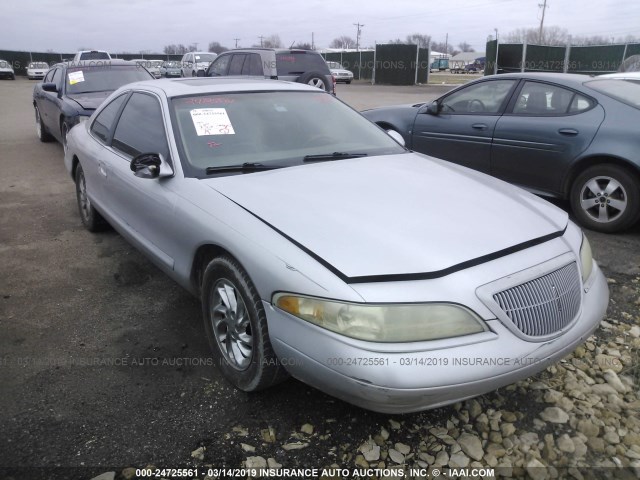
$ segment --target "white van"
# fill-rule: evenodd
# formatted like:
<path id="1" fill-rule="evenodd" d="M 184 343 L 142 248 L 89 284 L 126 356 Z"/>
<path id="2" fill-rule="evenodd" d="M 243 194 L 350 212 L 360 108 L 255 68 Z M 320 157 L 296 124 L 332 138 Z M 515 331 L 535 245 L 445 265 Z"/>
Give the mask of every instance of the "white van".
<path id="1" fill-rule="evenodd" d="M 207 69 L 212 61 L 217 57 L 217 53 L 207 52 L 189 52 L 182 57 L 181 64 L 181 77 L 187 77 L 204 76 Z"/>

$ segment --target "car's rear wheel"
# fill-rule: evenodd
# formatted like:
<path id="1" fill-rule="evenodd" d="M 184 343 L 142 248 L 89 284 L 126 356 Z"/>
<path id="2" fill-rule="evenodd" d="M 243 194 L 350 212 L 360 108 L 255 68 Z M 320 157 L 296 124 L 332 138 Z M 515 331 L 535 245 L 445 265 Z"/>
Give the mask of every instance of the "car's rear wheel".
<path id="1" fill-rule="evenodd" d="M 326 91 L 330 91 L 330 88 L 325 77 L 326 76 L 319 72 L 309 72 L 300 76 L 297 81 L 300 83 L 304 83 L 322 89 Z"/>
<path id="2" fill-rule="evenodd" d="M 207 265 L 203 275 L 202 292 L 202 299 L 204 326 L 215 361 L 225 378 L 239 389 L 249 392 L 267 388 L 287 378 L 287 373 L 279 363 L 270 343 L 265 312 L 260 298 L 248 275 L 233 258 L 222 256 L 214 259 Z"/>
<path id="3" fill-rule="evenodd" d="M 37 106 L 35 106 L 35 118 L 36 132 L 38 139 L 42 142 L 50 142 L 53 138 L 47 131 L 42 121 L 41 116 L 39 110 Z"/>
<path id="4" fill-rule="evenodd" d="M 616 232 L 627 228 L 637 221 L 640 214 L 640 185 L 636 176 L 626 169 L 613 165 L 597 165 L 587 169 L 577 177 L 573 184 L 570 195 L 570 200 L 573 212 L 580 223 L 590 229 L 603 232 Z"/>
<path id="5" fill-rule="evenodd" d="M 104 228 L 105 222 L 101 215 L 94 208 L 87 194 L 86 182 L 83 170 L 79 163 L 76 168 L 75 177 L 77 202 L 78 204 L 80 216 L 83 224 L 88 231 L 95 232 L 99 231 Z"/>

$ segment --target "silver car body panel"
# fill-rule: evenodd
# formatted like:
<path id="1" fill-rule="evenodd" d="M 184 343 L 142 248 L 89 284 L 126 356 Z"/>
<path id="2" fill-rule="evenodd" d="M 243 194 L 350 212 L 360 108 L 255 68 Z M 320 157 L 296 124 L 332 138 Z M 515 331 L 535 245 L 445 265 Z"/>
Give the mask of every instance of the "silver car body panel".
<path id="1" fill-rule="evenodd" d="M 94 116 L 69 132 L 65 165 L 72 175 L 78 160 L 84 169 L 89 199 L 116 229 L 182 286 L 198 296 L 198 286 L 191 276 L 197 249 L 210 244 L 231 253 L 248 273 L 263 301 L 273 348 L 291 375 L 351 403 L 381 412 L 406 412 L 432 408 L 486 392 L 534 374 L 570 352 L 593 332 L 604 315 L 608 300 L 606 281 L 596 264 L 581 292 L 582 304 L 578 314 L 560 336 L 531 340 L 515 334 L 490 298 L 496 291 L 545 274 L 572 261 L 580 266 L 581 231 L 556 207 L 515 187 L 469 169 L 413 153 L 319 163 L 243 175 L 198 179 L 184 176 L 170 120 L 168 97 L 188 94 L 264 90 L 317 90 L 311 86 L 273 81 L 204 78 L 142 82 L 121 88 L 111 98 L 132 89 L 151 93 L 160 99 L 174 177 L 147 180 L 132 175 L 127 158 L 97 141 L 88 129 L 108 100 L 95 112 Z M 359 303 L 451 302 L 465 305 L 486 322 L 490 330 L 477 334 L 435 341 L 384 344 L 356 340 L 330 332 L 272 306 L 272 296 L 279 291 Z M 454 358 L 480 359 L 497 357 L 510 359 L 508 365 L 454 365 Z M 360 362 L 345 364 L 333 359 L 377 358 L 382 363 L 373 368 Z M 437 272 L 455 265 L 462 266 L 442 275 L 411 278 L 402 274 Z M 417 365 L 420 358 L 432 362 L 431 366 Z M 456 185 L 456 195 L 451 195 L 451 185 Z"/>

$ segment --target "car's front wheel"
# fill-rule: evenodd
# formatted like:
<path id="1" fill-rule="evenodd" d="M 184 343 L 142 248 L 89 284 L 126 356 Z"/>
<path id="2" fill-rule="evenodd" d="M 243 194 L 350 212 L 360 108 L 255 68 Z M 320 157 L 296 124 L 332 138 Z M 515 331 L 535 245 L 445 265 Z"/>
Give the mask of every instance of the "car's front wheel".
<path id="1" fill-rule="evenodd" d="M 572 209 L 579 222 L 584 226 L 593 230 L 610 233 L 626 229 L 636 222 L 640 214 L 640 185 L 636 176 L 626 169 L 613 165 L 597 165 L 587 169 L 576 178 L 571 189 L 570 198 Z"/>
<path id="2" fill-rule="evenodd" d="M 247 274 L 235 260 L 225 255 L 214 259 L 207 265 L 203 275 L 202 298 L 204 325 L 215 362 L 225 378 L 238 388 L 248 392 L 260 390 L 271 386 L 287 378 L 286 372 L 279 363 L 273 350 L 269 339 L 266 316 L 260 297 Z"/>
<path id="3" fill-rule="evenodd" d="M 87 194 L 86 182 L 82 167 L 79 163 L 76 168 L 75 177 L 77 202 L 78 204 L 80 216 L 83 224 L 88 231 L 95 232 L 100 231 L 104 227 L 105 222 L 101 215 L 94 208 Z"/>
<path id="4" fill-rule="evenodd" d="M 42 121 L 41 114 L 40 116 L 39 108 L 35 105 L 35 120 L 36 132 L 38 139 L 42 142 L 50 142 L 53 138 L 47 131 Z"/>
<path id="5" fill-rule="evenodd" d="M 61 132 L 61 136 L 63 149 L 66 154 L 67 148 L 67 136 L 69 131 L 69 127 L 66 121 L 62 121 Z"/>

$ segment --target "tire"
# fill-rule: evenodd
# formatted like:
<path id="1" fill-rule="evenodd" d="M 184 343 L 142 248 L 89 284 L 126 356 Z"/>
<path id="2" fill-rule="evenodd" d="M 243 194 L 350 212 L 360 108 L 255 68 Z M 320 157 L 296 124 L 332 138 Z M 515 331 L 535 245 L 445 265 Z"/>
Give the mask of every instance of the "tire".
<path id="1" fill-rule="evenodd" d="M 66 154 L 67 150 L 67 141 L 66 139 L 69 131 L 69 127 L 66 121 L 63 120 L 61 127 L 61 137 L 63 149 L 65 154 Z"/>
<path id="2" fill-rule="evenodd" d="M 191 77 L 196 77 L 196 72 L 194 71 L 192 71 Z"/>
<path id="3" fill-rule="evenodd" d="M 53 140 L 53 138 L 48 132 L 42 121 L 39 111 L 38 107 L 34 106 L 35 113 L 36 129 L 36 134 L 40 141 L 45 143 Z"/>
<path id="4" fill-rule="evenodd" d="M 15 80 L 15 76 L 13 73 L 10 78 L 11 80 Z"/>
<path id="5" fill-rule="evenodd" d="M 570 194 L 571 207 L 578 221 L 587 228 L 602 232 L 610 233 L 623 230 L 634 224 L 640 216 L 640 185 L 636 176 L 627 169 L 613 165 L 602 164 L 588 168 L 576 178 L 572 186 Z"/>
<path id="6" fill-rule="evenodd" d="M 319 72 L 313 72 L 308 72 L 300 76 L 297 80 L 298 83 L 302 83 L 311 85 L 324 90 L 331 93 L 331 86 L 327 84 L 327 81 L 325 75 Z"/>
<path id="7" fill-rule="evenodd" d="M 204 325 L 214 360 L 225 378 L 237 388 L 246 392 L 258 391 L 274 385 L 286 379 L 288 375 L 277 360 L 269 339 L 266 316 L 259 296 L 248 275 L 233 258 L 222 256 L 213 259 L 206 267 L 203 275 L 202 290 L 202 301 Z M 234 327 L 230 335 L 230 326 Z"/>
<path id="8" fill-rule="evenodd" d="M 76 168 L 75 176 L 76 190 L 76 196 L 80 215 L 82 222 L 86 229 L 92 232 L 97 232 L 102 230 L 106 224 L 105 220 L 103 218 L 95 209 L 92 205 L 86 193 L 86 184 L 83 169 L 79 163 Z"/>
<path id="9" fill-rule="evenodd" d="M 205 76 L 205 72 L 202 70 L 198 70 L 196 76 L 199 77 L 203 77 Z"/>
<path id="10" fill-rule="evenodd" d="M 351 80 L 347 81 L 346 82 L 347 85 L 351 84 Z"/>

